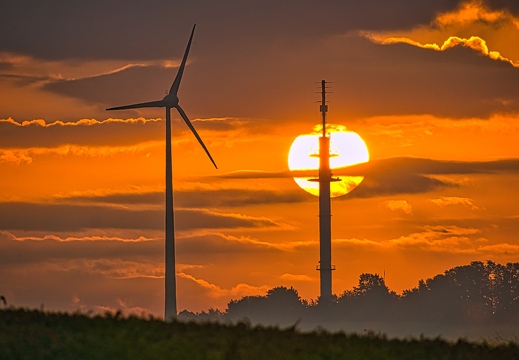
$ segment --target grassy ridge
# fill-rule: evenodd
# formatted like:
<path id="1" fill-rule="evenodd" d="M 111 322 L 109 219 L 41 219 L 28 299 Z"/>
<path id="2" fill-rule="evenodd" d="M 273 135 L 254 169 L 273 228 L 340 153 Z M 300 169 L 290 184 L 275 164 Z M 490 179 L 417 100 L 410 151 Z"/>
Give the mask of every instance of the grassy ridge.
<path id="1" fill-rule="evenodd" d="M 514 343 L 504 343 L 492 346 L 486 343 L 472 343 L 461 340 L 451 343 L 438 339 L 389 340 L 382 336 L 370 335 L 351 335 L 323 332 L 301 333 L 292 329 L 250 327 L 245 324 L 229 325 L 210 323 L 203 324 L 178 322 L 168 323 L 155 319 L 145 319 L 133 317 L 125 318 L 119 315 L 110 315 L 94 317 L 78 314 L 61 314 L 12 309 L 0 311 L 0 359 L 353 359 L 357 360 L 370 359 L 471 359 L 519 359 L 519 347 Z"/>

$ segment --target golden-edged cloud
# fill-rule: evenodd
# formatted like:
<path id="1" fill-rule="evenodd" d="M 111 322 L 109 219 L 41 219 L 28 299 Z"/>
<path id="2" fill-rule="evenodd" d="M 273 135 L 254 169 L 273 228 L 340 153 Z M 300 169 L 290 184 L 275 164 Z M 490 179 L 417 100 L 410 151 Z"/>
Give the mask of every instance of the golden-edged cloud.
<path id="1" fill-rule="evenodd" d="M 404 43 L 415 47 L 442 52 L 458 47 L 470 49 L 482 56 L 501 62 L 509 64 L 515 68 L 519 67 L 519 53 L 517 49 L 517 40 L 519 33 L 519 19 L 516 5 L 483 0 L 470 0 L 468 1 L 461 1 L 453 8 L 438 11 L 434 19 L 428 24 L 417 24 L 414 28 L 406 30 L 387 30 L 364 32 L 365 37 L 378 44 L 391 44 Z M 465 62 L 468 62 L 468 58 L 464 57 Z"/>
<path id="2" fill-rule="evenodd" d="M 506 62 L 515 67 L 519 67 L 519 61 L 509 59 L 503 56 L 497 51 L 490 51 L 486 42 L 486 41 L 478 36 L 472 36 L 469 38 L 462 38 L 455 36 L 451 36 L 440 45 L 434 43 L 428 44 L 424 44 L 405 37 L 395 37 L 381 38 L 380 36 L 368 35 L 371 40 L 384 45 L 399 43 L 404 43 L 418 47 L 438 51 L 442 51 L 459 46 L 467 47 L 478 52 L 483 55 L 495 60 Z"/>
<path id="3" fill-rule="evenodd" d="M 136 238 L 126 238 L 110 236 L 103 235 L 101 236 L 70 236 L 62 237 L 57 235 L 51 234 L 46 235 L 42 236 L 17 236 L 7 231 L 0 231 L 0 235 L 1 234 L 12 240 L 23 242 L 24 241 L 47 241 L 49 240 L 57 242 L 87 241 L 91 242 L 92 241 L 109 241 L 120 242 L 124 243 L 128 242 L 132 243 L 136 242 L 151 241 L 156 241 L 157 239 L 140 236 Z"/>
<path id="4" fill-rule="evenodd" d="M 122 119 L 115 119 L 111 118 L 104 120 L 100 121 L 95 119 L 82 119 L 75 121 L 66 122 L 58 120 L 49 123 L 43 119 L 25 120 L 21 122 L 16 121 L 10 117 L 6 119 L 0 119 L 0 123 L 8 123 L 18 127 L 37 126 L 48 128 L 55 126 L 65 127 L 70 126 L 89 126 L 107 124 L 112 123 L 136 124 L 140 123 L 144 124 L 149 122 L 153 122 L 162 121 L 159 119 L 152 119 L 138 118 L 134 119 L 132 118 L 124 120 Z"/>

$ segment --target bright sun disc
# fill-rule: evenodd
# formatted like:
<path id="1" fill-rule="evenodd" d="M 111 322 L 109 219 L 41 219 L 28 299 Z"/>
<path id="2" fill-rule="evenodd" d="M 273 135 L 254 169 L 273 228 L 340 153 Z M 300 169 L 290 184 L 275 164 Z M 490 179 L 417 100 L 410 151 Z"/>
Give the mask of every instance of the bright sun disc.
<path id="1" fill-rule="evenodd" d="M 348 131 L 337 131 L 331 130 L 330 135 L 330 165 L 333 175 L 333 169 L 349 166 L 369 161 L 369 154 L 366 145 L 360 136 L 354 132 Z M 288 161 L 288 166 L 291 171 L 300 170 L 316 170 L 316 178 L 319 165 L 319 140 L 320 134 L 314 134 L 310 135 L 301 135 L 296 138 L 292 144 L 289 152 Z M 331 182 L 330 189 L 331 197 L 336 197 L 344 195 L 350 192 L 358 186 L 363 180 L 364 176 L 342 176 L 339 181 Z M 303 189 L 311 194 L 319 196 L 319 183 L 315 181 L 310 181 L 311 177 L 294 177 L 295 182 Z"/>

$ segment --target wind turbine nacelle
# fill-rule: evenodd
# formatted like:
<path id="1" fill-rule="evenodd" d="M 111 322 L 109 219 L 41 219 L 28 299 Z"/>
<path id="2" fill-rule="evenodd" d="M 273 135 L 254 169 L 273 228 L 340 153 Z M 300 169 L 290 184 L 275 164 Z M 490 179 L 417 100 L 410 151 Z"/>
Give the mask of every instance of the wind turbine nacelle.
<path id="1" fill-rule="evenodd" d="M 179 103 L 179 99 L 177 95 L 173 94 L 170 93 L 163 98 L 164 105 L 168 107 L 176 107 Z"/>

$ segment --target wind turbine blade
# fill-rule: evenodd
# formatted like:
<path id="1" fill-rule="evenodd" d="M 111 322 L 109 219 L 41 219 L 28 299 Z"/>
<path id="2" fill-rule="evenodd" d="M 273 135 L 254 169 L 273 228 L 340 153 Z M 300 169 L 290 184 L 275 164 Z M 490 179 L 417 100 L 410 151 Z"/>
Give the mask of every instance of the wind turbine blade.
<path id="1" fill-rule="evenodd" d="M 181 116 L 196 138 L 205 151 L 208 156 L 215 167 L 217 169 L 218 169 L 216 164 L 205 145 L 192 124 L 183 110 L 178 104 L 175 108 L 176 108 Z"/>
<path id="2" fill-rule="evenodd" d="M 177 95 L 181 80 L 184 70 L 188 55 L 193 37 L 196 25 L 197 24 L 194 24 L 185 52 L 182 61 L 175 79 L 170 89 L 169 93 L 172 94 Z"/>
<path id="3" fill-rule="evenodd" d="M 109 108 L 106 109 L 107 111 L 116 110 L 132 109 L 139 108 L 161 107 L 165 107 L 164 101 L 160 100 L 157 100 L 159 101 L 154 101 L 134 104 L 121 106 Z"/>

